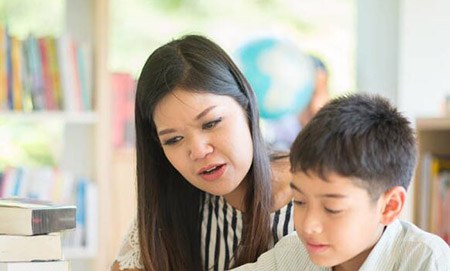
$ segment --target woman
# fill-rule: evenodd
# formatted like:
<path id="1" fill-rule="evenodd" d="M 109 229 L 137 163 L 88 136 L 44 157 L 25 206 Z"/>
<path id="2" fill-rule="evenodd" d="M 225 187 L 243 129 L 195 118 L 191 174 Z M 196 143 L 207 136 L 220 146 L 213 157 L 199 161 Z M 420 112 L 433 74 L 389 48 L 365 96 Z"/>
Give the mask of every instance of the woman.
<path id="1" fill-rule="evenodd" d="M 221 270 L 255 261 L 258 256 L 270 248 L 283 236 L 293 231 L 289 165 L 285 157 L 271 162 L 259 130 L 259 115 L 253 91 L 239 70 L 227 54 L 218 46 L 204 37 L 189 35 L 160 47 L 148 58 L 138 81 L 135 110 L 137 145 L 137 186 L 138 208 L 136 222 L 128 234 L 113 266 L 113 270 Z"/>

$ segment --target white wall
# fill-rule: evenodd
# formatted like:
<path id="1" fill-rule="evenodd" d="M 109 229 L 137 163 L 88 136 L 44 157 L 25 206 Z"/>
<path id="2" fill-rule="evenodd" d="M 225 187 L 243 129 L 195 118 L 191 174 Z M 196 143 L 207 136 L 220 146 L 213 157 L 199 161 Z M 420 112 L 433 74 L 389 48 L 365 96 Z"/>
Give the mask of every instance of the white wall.
<path id="1" fill-rule="evenodd" d="M 357 2 L 357 61 L 357 67 L 356 78 L 358 92 L 375 93 L 387 98 L 394 104 L 397 104 L 398 72 L 398 45 L 399 0 L 358 0 Z"/>
<path id="2" fill-rule="evenodd" d="M 401 110 L 407 113 L 409 117 L 414 118 L 420 116 L 436 116 L 440 114 L 440 108 L 446 95 L 450 95 L 450 1 L 446 0 L 401 0 L 400 26 L 399 69 L 398 105 Z"/>
<path id="3" fill-rule="evenodd" d="M 361 91 L 380 94 L 390 99 L 410 120 L 414 125 L 416 117 L 435 117 L 441 115 L 445 96 L 450 95 L 450 0 L 431 0 L 427 1 L 419 0 L 357 0 L 358 13 L 357 42 L 357 89 Z M 412 220 L 413 204 L 413 185 L 408 192 L 407 203 L 402 218 L 406 220 Z"/>

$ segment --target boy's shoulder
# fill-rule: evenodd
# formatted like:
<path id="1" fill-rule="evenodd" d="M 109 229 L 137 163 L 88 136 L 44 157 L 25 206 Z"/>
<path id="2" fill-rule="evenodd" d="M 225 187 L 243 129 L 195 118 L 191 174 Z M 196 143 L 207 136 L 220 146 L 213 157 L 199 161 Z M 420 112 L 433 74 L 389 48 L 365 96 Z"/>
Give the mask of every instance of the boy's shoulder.
<path id="1" fill-rule="evenodd" d="M 447 263 L 450 267 L 450 249 L 448 244 L 440 237 L 436 235 L 422 230 L 415 225 L 409 222 L 403 221 L 399 221 L 399 222 L 404 233 L 404 237 L 399 244 L 406 249 L 402 249 L 404 256 L 409 255 L 409 257 L 417 257 L 430 258 L 433 260 L 445 259 Z"/>
<path id="2" fill-rule="evenodd" d="M 392 268 L 396 270 L 450 270 L 450 248 L 439 236 L 423 231 L 413 224 L 405 221 L 396 220 L 392 224 L 388 226 L 374 249 L 369 256 L 374 258 L 367 260 L 372 264 L 378 266 L 381 264 L 389 263 L 393 264 Z"/>
<path id="3" fill-rule="evenodd" d="M 316 266 L 311 262 L 307 251 L 298 237 L 295 231 L 284 237 L 270 250 L 262 254 L 255 263 L 246 264 L 235 269 L 232 270 L 237 271 L 262 271 L 285 270 L 319 271 L 329 271 L 330 268 Z"/>
<path id="4" fill-rule="evenodd" d="M 449 253 L 450 252 L 448 244 L 440 237 L 434 234 L 425 231 L 421 229 L 415 225 L 409 222 L 398 220 L 402 231 L 403 237 L 400 241 L 400 244 L 407 245 L 420 248 L 427 250 L 431 253 L 438 255 L 445 253 Z"/>

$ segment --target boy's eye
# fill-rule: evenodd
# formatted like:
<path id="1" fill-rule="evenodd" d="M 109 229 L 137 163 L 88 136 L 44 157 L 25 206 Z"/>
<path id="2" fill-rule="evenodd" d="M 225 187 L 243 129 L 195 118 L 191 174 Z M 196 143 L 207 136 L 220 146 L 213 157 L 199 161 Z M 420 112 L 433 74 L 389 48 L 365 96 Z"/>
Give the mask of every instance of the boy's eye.
<path id="1" fill-rule="evenodd" d="M 325 211 L 331 214 L 336 214 L 341 212 L 341 210 L 336 210 L 330 209 L 325 207 L 325 209 L 324 207 Z"/>
<path id="2" fill-rule="evenodd" d="M 181 136 L 177 136 L 172 138 L 171 138 L 163 142 L 163 145 L 172 145 L 176 143 L 182 139 L 182 137 Z"/>
<path id="3" fill-rule="evenodd" d="M 306 204 L 304 201 L 295 200 L 293 201 L 294 203 L 295 204 L 299 206 L 302 206 Z"/>
<path id="4" fill-rule="evenodd" d="M 220 117 L 212 121 L 204 123 L 203 125 L 202 123 L 202 129 L 210 129 L 217 125 L 218 123 L 222 121 L 222 117 Z"/>

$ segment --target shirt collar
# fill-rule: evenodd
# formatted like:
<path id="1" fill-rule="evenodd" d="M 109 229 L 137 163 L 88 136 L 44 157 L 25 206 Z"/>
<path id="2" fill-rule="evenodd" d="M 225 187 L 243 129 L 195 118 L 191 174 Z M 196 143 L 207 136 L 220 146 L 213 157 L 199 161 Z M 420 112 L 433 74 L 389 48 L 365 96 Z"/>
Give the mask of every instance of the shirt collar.
<path id="1" fill-rule="evenodd" d="M 359 270 L 361 271 L 380 270 L 377 266 L 382 264 L 383 268 L 389 267 L 385 270 L 394 270 L 395 263 L 394 258 L 392 256 L 395 252 L 395 243 L 399 240 L 397 240 L 402 232 L 402 228 L 397 218 L 396 220 L 386 227 L 381 237 Z"/>

